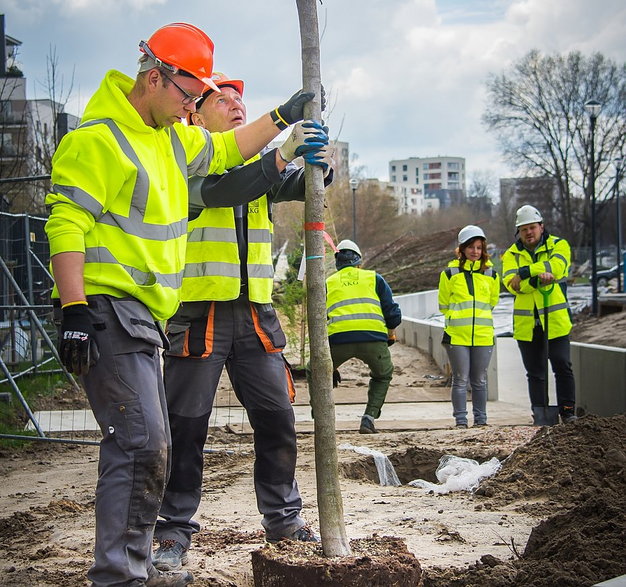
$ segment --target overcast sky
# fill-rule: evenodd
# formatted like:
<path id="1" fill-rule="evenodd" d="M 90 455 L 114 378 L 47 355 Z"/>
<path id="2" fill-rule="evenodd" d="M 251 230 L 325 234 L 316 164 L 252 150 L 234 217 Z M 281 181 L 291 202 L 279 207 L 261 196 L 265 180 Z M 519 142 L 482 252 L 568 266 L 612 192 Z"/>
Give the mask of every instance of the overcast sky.
<path id="1" fill-rule="evenodd" d="M 510 174 L 501 160 L 495 142 L 479 121 L 485 108 L 485 79 L 489 72 L 499 73 L 533 48 L 549 54 L 578 50 L 586 54 L 598 51 L 622 63 L 626 60 L 626 2 L 620 0 L 370 0 L 324 0 L 318 11 L 322 40 L 321 44 L 322 78 L 331 104 L 328 119 L 331 137 L 349 142 L 355 165 L 363 166 L 365 176 L 388 180 L 388 162 L 392 159 L 445 155 L 466 157 L 469 180 L 474 171 L 492 170 L 497 176 Z M 185 20 L 202 28 L 215 42 L 215 69 L 244 80 L 249 119 L 260 115 L 288 98 L 302 84 L 299 30 L 295 0 L 0 0 L 0 12 L 5 12 L 6 33 L 22 41 L 19 58 L 28 81 L 28 98 L 45 98 L 46 58 L 55 49 L 66 90 L 74 73 L 74 86 L 68 111 L 78 115 L 108 69 L 114 68 L 135 76 L 139 42 L 165 23 Z"/>

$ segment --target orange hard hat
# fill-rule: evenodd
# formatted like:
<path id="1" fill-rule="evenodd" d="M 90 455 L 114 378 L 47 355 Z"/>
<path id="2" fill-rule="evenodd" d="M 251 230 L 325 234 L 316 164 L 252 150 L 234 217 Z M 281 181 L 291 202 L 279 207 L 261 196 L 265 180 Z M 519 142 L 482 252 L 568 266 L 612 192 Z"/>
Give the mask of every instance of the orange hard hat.
<path id="1" fill-rule="evenodd" d="M 243 97 L 244 82 L 241 80 L 233 79 L 229 78 L 225 73 L 219 72 L 214 71 L 212 75 L 212 80 L 218 88 L 226 86 L 232 87 Z"/>
<path id="2" fill-rule="evenodd" d="M 158 66 L 165 68 L 176 74 L 181 70 L 191 75 L 201 81 L 208 87 L 220 91 L 211 78 L 212 73 L 214 44 L 210 38 L 201 30 L 193 25 L 185 23 L 171 23 L 160 28 L 152 35 L 148 41 L 141 41 L 139 45 L 141 51 L 153 59 Z"/>

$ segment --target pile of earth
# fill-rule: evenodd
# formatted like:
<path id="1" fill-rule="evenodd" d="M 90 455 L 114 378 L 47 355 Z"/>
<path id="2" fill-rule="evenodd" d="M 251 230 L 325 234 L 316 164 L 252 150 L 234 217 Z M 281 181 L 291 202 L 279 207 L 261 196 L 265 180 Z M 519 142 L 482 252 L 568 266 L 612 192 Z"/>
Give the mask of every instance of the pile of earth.
<path id="1" fill-rule="evenodd" d="M 382 275 L 389 284 L 394 294 L 409 293 L 433 289 L 437 289 L 441 271 L 452 258 L 458 233 L 461 226 L 418 237 L 409 234 L 401 237 L 373 251 L 368 251 L 365 255 L 364 268 L 376 271 Z"/>
<path id="2" fill-rule="evenodd" d="M 423 587 L 474 587 L 523 585 L 537 587 L 559 587 L 591 585 L 626 573 L 625 547 L 626 543 L 626 414 L 607 418 L 587 416 L 570 425 L 540 429 L 530 442 L 516 449 L 507 459 L 498 475 L 482 484 L 476 492 L 478 510 L 506 506 L 546 518 L 533 529 L 523 553 L 515 543 L 511 543 L 512 560 L 503 561 L 489 554 L 483 555 L 477 563 L 465 569 L 429 568 Z"/>

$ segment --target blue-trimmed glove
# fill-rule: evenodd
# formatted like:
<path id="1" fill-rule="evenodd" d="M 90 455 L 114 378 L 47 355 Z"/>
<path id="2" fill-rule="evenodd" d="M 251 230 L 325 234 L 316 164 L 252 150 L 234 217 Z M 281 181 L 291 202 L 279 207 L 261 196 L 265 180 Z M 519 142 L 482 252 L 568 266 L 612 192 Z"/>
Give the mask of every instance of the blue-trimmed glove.
<path id="1" fill-rule="evenodd" d="M 328 145 L 329 140 L 326 128 L 319 122 L 311 120 L 306 121 L 295 124 L 289 136 L 285 141 L 278 149 L 280 157 L 286 162 L 292 161 L 297 157 L 302 156 L 306 158 L 309 154 L 317 153 Z"/>
<path id="2" fill-rule="evenodd" d="M 99 353 L 95 338 L 95 332 L 87 305 L 81 304 L 70 306 L 62 310 L 61 336 L 59 344 L 59 353 L 61 361 L 68 371 L 77 375 L 86 375 L 99 358 Z"/>

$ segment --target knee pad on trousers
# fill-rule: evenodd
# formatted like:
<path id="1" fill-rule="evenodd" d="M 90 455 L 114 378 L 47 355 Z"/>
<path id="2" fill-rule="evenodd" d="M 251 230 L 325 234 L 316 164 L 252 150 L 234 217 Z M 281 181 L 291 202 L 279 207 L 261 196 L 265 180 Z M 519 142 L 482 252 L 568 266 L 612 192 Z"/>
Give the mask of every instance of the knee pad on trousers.
<path id="1" fill-rule="evenodd" d="M 254 431 L 255 453 L 255 476 L 258 480 L 270 483 L 290 483 L 294 480 L 297 451 L 296 445 L 295 422 L 293 410 L 289 409 L 280 411 L 258 410 L 249 410 L 248 415 Z"/>
<path id="2" fill-rule="evenodd" d="M 163 497 L 167 475 L 168 451 L 137 450 L 134 454 L 133 481 L 129 513 L 129 526 L 134 527 L 150 526 L 155 523 Z"/>
<path id="3" fill-rule="evenodd" d="M 172 441 L 172 455 L 171 470 L 168 485 L 168 490 L 179 492 L 194 490 L 201 486 L 202 482 L 203 460 L 203 450 L 207 434 L 208 424 L 208 417 L 189 418 L 170 414 L 169 418 Z"/>

